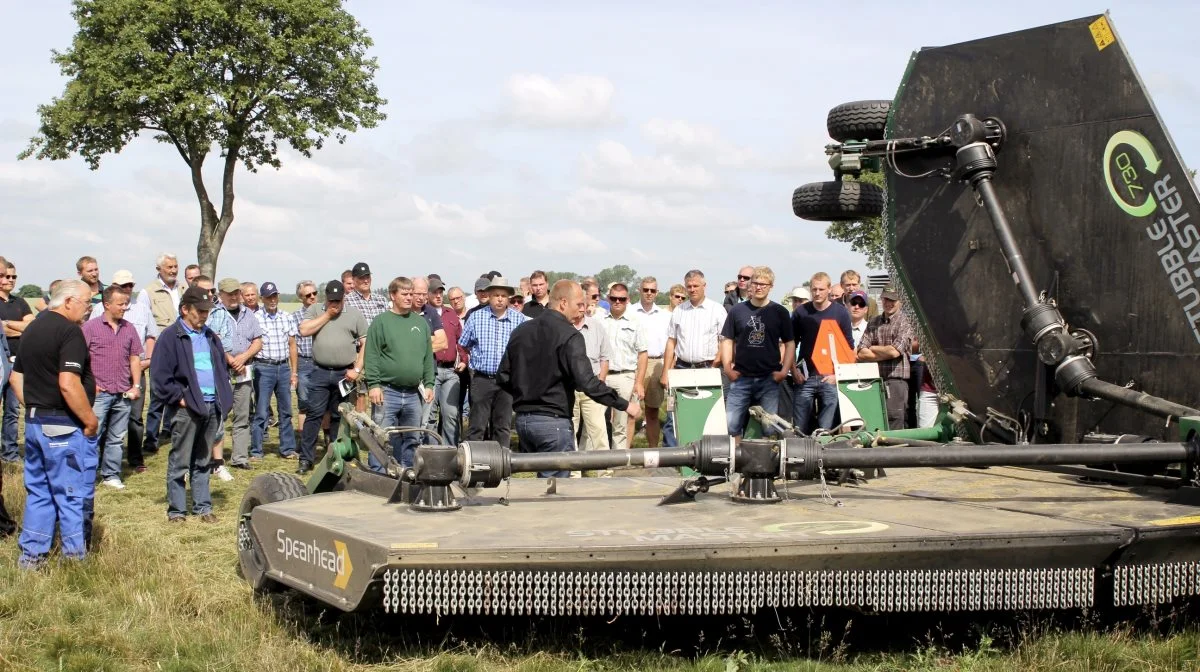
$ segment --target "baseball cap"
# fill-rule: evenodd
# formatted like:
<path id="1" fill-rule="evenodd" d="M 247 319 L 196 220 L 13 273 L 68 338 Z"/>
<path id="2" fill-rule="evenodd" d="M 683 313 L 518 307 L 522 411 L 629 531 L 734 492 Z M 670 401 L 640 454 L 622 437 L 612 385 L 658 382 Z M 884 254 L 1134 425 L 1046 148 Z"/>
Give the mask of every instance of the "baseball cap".
<path id="1" fill-rule="evenodd" d="M 809 291 L 806 287 L 798 286 L 793 288 L 789 296 L 793 298 L 807 300 L 811 300 L 811 296 Z"/>
<path id="2" fill-rule="evenodd" d="M 890 286 L 885 288 L 881 294 L 881 298 L 896 301 L 900 300 L 900 296 L 897 290 L 893 287 Z"/>
<path id="3" fill-rule="evenodd" d="M 440 278 L 431 276 L 428 281 L 429 291 L 431 293 L 445 289 L 445 286 L 443 282 Z"/>
<path id="4" fill-rule="evenodd" d="M 869 304 L 868 296 L 866 292 L 860 289 L 849 293 L 845 298 L 847 304 L 849 304 L 853 299 L 858 298 L 862 300 L 865 304 Z"/>
<path id="5" fill-rule="evenodd" d="M 352 269 L 352 277 L 357 278 L 371 276 L 372 274 L 369 265 L 365 262 L 357 262 Z"/>
<path id="6" fill-rule="evenodd" d="M 116 271 L 112 277 L 111 284 L 115 285 L 134 284 L 135 282 L 132 272 L 128 270 L 123 269 Z"/>
<path id="7" fill-rule="evenodd" d="M 198 310 L 207 311 L 211 311 L 214 306 L 209 295 L 209 290 L 197 286 L 193 286 L 186 289 L 181 298 L 180 303 L 181 306 L 193 306 Z"/>
<path id="8" fill-rule="evenodd" d="M 269 281 L 262 284 L 259 291 L 260 296 L 265 298 L 271 296 L 278 295 L 279 291 L 275 283 Z"/>
<path id="9" fill-rule="evenodd" d="M 490 279 L 485 276 L 480 278 L 476 280 L 474 286 L 474 290 L 476 293 L 481 292 L 486 290 L 491 283 Z"/>
<path id="10" fill-rule="evenodd" d="M 344 286 L 340 280 L 331 280 L 326 284 L 325 291 L 326 300 L 339 300 L 344 299 L 345 294 L 345 290 Z"/>
<path id="11" fill-rule="evenodd" d="M 241 284 L 235 278 L 225 278 L 219 281 L 218 288 L 219 291 L 227 293 L 231 293 L 240 291 Z"/>

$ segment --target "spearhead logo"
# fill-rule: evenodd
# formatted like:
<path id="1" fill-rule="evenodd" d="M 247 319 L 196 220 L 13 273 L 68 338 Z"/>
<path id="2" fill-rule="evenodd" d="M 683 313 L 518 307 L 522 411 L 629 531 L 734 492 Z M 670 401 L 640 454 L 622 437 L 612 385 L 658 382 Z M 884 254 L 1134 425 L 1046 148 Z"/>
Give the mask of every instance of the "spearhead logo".
<path id="1" fill-rule="evenodd" d="M 1162 166 L 1162 162 L 1147 138 L 1138 132 L 1130 130 L 1121 130 L 1114 134 L 1107 143 L 1104 155 L 1104 173 L 1108 189 L 1113 199 L 1122 210 L 1134 217 L 1146 217 L 1156 210 L 1156 202 L 1148 188 Z"/>
<path id="2" fill-rule="evenodd" d="M 293 560 L 309 564 L 327 571 L 333 575 L 333 586 L 340 589 L 346 589 L 353 571 L 353 566 L 345 542 L 334 540 L 334 551 L 321 547 L 315 539 L 311 541 L 298 540 L 288 536 L 285 530 L 279 529 L 277 533 L 277 551 L 287 560 Z"/>

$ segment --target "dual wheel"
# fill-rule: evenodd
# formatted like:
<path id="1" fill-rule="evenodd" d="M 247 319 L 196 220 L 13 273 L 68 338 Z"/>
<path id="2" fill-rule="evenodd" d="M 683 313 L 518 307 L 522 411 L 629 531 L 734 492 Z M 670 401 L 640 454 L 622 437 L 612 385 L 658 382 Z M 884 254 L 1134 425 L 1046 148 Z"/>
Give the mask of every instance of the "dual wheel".
<path id="1" fill-rule="evenodd" d="M 881 188 L 872 184 L 842 180 L 805 184 L 794 191 L 792 202 L 794 215 L 803 219 L 818 221 L 854 221 L 882 215 L 884 205 L 884 194 Z M 832 108 L 827 115 L 827 129 L 830 137 L 838 142 L 883 140 L 892 101 L 882 100 L 868 100 L 845 103 Z"/>
<path id="2" fill-rule="evenodd" d="M 272 472 L 255 477 L 244 495 L 239 511 L 238 529 L 239 569 L 242 576 L 250 585 L 255 592 L 269 592 L 281 589 L 281 585 L 267 576 L 267 562 L 260 542 L 250 527 L 250 513 L 259 505 L 268 504 L 304 496 L 309 494 L 304 482 L 295 475 Z"/>

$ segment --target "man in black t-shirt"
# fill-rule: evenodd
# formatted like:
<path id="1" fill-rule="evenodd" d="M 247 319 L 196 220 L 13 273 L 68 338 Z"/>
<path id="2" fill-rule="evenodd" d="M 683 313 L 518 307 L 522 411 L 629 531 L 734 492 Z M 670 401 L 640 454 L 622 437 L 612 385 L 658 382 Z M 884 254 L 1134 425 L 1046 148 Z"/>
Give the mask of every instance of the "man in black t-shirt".
<path id="1" fill-rule="evenodd" d="M 795 342 L 791 320 L 787 310 L 768 298 L 776 276 L 768 266 L 752 268 L 748 285 L 748 300 L 735 304 L 730 308 L 721 333 L 721 357 L 726 375 L 730 381 L 725 402 L 729 434 L 739 440 L 746 425 L 749 407 L 756 405 L 773 414 L 778 412 L 779 384 L 791 369 L 795 353 Z"/>
<path id="2" fill-rule="evenodd" d="M 825 272 L 818 272 L 811 278 L 809 286 L 812 300 L 797 307 L 792 314 L 794 335 L 797 341 L 796 363 L 793 372 L 794 395 L 793 406 L 793 423 L 797 431 L 806 434 L 813 431 L 812 418 L 815 404 L 817 408 L 816 426 L 823 429 L 831 429 L 837 415 L 838 393 L 834 371 L 827 361 L 836 353 L 836 346 L 821 336 L 822 327 L 829 322 L 833 323 L 826 333 L 840 334 L 846 348 L 846 364 L 854 361 L 853 351 L 848 347 L 852 340 L 851 322 L 849 312 L 842 303 L 833 302 L 830 297 L 831 279 Z M 824 350 L 827 356 L 820 363 L 813 358 L 816 350 Z"/>
<path id="3" fill-rule="evenodd" d="M 15 355 L 18 350 L 21 336 L 27 326 L 34 318 L 32 311 L 25 299 L 14 294 L 17 277 L 15 266 L 0 257 L 0 319 L 11 355 Z M 0 443 L 0 460 L 9 463 L 17 463 L 20 458 L 18 440 L 19 403 L 14 391 L 6 379 L 2 384 L 4 410 Z"/>
<path id="4" fill-rule="evenodd" d="M 90 368 L 88 347 L 80 326 L 91 307 L 92 290 L 82 281 L 64 281 L 53 294 L 47 310 L 26 329 L 11 375 L 11 384 L 26 409 L 24 482 L 27 495 L 21 535 L 19 567 L 34 570 L 47 560 L 57 525 L 64 557 L 83 559 L 90 536 L 95 477 L 98 460 L 96 439 L 98 420 L 92 409 L 96 386 Z"/>

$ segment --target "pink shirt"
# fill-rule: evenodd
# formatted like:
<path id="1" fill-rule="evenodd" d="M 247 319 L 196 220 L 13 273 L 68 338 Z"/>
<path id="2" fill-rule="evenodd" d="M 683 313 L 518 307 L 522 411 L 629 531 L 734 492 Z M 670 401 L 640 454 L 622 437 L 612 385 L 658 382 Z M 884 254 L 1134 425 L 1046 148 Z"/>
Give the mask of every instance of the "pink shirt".
<path id="1" fill-rule="evenodd" d="M 82 330 L 89 349 L 91 369 L 99 390 L 115 394 L 121 394 L 132 388 L 130 364 L 130 357 L 135 355 L 140 356 L 144 353 L 137 330 L 133 324 L 123 319 L 118 324 L 118 329 L 114 331 L 102 315 L 84 322 Z"/>

